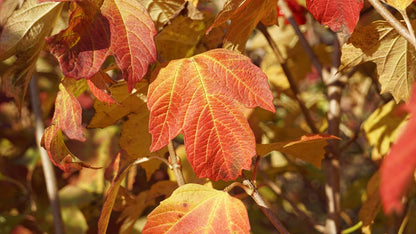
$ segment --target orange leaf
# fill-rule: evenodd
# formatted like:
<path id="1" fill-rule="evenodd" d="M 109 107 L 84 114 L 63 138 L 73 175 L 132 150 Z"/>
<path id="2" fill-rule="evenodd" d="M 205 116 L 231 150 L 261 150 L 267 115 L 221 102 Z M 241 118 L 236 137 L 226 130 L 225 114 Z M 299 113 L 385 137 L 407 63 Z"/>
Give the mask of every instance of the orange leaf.
<path id="1" fill-rule="evenodd" d="M 323 134 L 307 134 L 293 141 L 279 142 L 268 144 L 257 144 L 257 154 L 261 156 L 265 155 L 270 152 L 274 150 L 294 156 L 312 164 L 319 168 L 321 167 L 321 161 L 324 157 L 325 153 L 324 147 L 328 144 L 327 140 L 332 139 L 338 139 L 340 138 L 331 135 Z"/>
<path id="2" fill-rule="evenodd" d="M 260 21 L 267 25 L 277 24 L 277 0 L 265 0 L 261 1 L 255 0 L 228 0 L 225 4 L 222 11 L 217 16 L 212 26 L 207 30 L 209 31 L 214 27 L 224 24 L 226 21 L 231 20 L 231 23 L 228 28 L 225 38 L 223 47 L 226 48 L 235 49 L 244 53 L 246 43 L 252 32 Z"/>
<path id="3" fill-rule="evenodd" d="M 114 55 L 115 59 L 123 74 L 124 79 L 128 82 L 129 92 L 133 89 L 136 83 L 141 80 L 146 73 L 148 65 L 156 60 L 156 49 L 153 37 L 156 33 L 153 22 L 146 10 L 137 0 L 88 0 L 86 1 L 76 1 L 75 6 L 75 10 L 71 13 L 69 25 L 67 29 L 54 36 L 47 39 L 51 52 L 58 58 L 63 72 L 66 76 L 77 79 L 86 78 L 90 78 L 100 70 L 103 63 L 109 55 Z"/>
<path id="4" fill-rule="evenodd" d="M 156 31 L 154 24 L 150 16 L 142 5 L 135 0 L 105 0 L 101 9 L 102 13 L 108 20 L 110 24 L 111 38 L 111 52 L 115 57 L 117 63 L 120 68 L 127 83 L 129 91 L 133 89 L 136 83 L 141 80 L 147 71 L 147 66 L 151 63 L 156 61 L 156 48 L 154 38 Z"/>
<path id="5" fill-rule="evenodd" d="M 275 111 L 272 102 L 273 97 L 268 85 L 266 75 L 246 57 L 238 53 L 223 49 L 215 49 L 189 58 L 171 61 L 153 73 L 154 81 L 149 85 L 148 106 L 151 112 L 150 117 L 149 130 L 152 135 L 151 151 L 155 151 L 161 148 L 180 133 L 184 135 L 187 156 L 196 174 L 200 177 L 207 177 L 213 180 L 232 180 L 239 176 L 242 169 L 249 169 L 252 157 L 256 154 L 254 136 L 241 110 L 240 103 L 252 108 L 259 106 L 270 111 Z"/>
<path id="6" fill-rule="evenodd" d="M 107 85 L 108 84 L 112 84 L 116 83 L 105 73 L 106 72 L 100 71 L 92 77 L 88 80 L 87 79 L 88 85 L 89 87 L 94 96 L 100 101 L 108 104 L 117 103 L 114 99 L 114 98 L 109 95 L 109 89 Z"/>
<path id="7" fill-rule="evenodd" d="M 250 227 L 246 208 L 242 202 L 225 192 L 216 190 L 208 187 L 196 184 L 187 184 L 175 190 L 169 198 L 165 200 L 153 211 L 148 215 L 146 224 L 143 230 L 143 234 L 150 233 L 249 233 Z"/>
<path id="8" fill-rule="evenodd" d="M 82 111 L 81 106 L 77 99 L 70 93 L 66 89 L 64 85 L 60 84 L 59 87 L 60 91 L 58 93 L 55 104 L 55 110 L 51 125 L 46 129 L 42 138 L 42 145 L 46 150 L 52 162 L 64 171 L 68 171 L 72 168 L 79 169 L 80 166 L 91 167 L 79 161 L 67 148 L 64 143 L 62 132 L 64 132 L 69 138 L 81 141 L 85 141 L 85 136 L 83 135 L 82 116 Z"/>

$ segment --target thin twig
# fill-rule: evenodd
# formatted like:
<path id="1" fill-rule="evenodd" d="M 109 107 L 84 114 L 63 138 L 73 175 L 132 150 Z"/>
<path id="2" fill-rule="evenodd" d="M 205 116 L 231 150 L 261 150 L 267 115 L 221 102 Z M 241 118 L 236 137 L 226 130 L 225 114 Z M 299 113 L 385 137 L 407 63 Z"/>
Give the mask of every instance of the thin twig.
<path id="1" fill-rule="evenodd" d="M 301 97 L 299 89 L 295 81 L 282 56 L 281 55 L 280 51 L 276 44 L 268 32 L 266 26 L 261 23 L 259 23 L 257 27 L 262 33 L 266 38 L 273 51 L 285 74 L 287 78 L 295 98 L 298 103 L 307 123 L 313 134 L 314 133 L 319 133 L 319 131 L 315 125 L 314 121 L 309 111 Z"/>
<path id="2" fill-rule="evenodd" d="M 173 170 L 177 180 L 178 186 L 181 186 L 185 184 L 184 178 L 182 172 L 180 162 L 178 161 L 178 157 L 175 151 L 172 140 L 171 142 L 170 140 L 168 144 L 169 157 L 169 161 L 170 161 L 173 168 Z"/>
<path id="3" fill-rule="evenodd" d="M 374 8 L 386 21 L 390 23 L 393 28 L 411 44 L 416 48 L 416 42 L 413 38 L 408 30 L 400 23 L 398 19 L 393 16 L 383 5 L 379 0 L 368 0 L 369 2 Z"/>
<path id="4" fill-rule="evenodd" d="M 250 193 L 249 194 L 259 207 L 276 229 L 277 230 L 282 234 L 290 234 L 287 230 L 283 225 L 276 217 L 275 215 L 270 208 L 270 207 L 263 198 L 251 181 L 246 178 L 243 175 L 244 181 L 243 179 L 243 184 L 247 186 L 252 192 Z"/>
<path id="5" fill-rule="evenodd" d="M 45 149 L 42 148 L 40 144 L 42 136 L 44 131 L 44 127 L 42 119 L 42 115 L 40 106 L 39 93 L 38 89 L 36 76 L 33 76 L 30 82 L 31 104 L 35 119 L 36 137 L 36 143 L 40 153 L 44 174 L 47 192 L 51 207 L 51 211 L 53 216 L 54 224 L 54 229 L 56 234 L 61 234 L 65 233 L 62 219 L 59 199 L 57 186 L 55 174 L 53 166 Z"/>
<path id="6" fill-rule="evenodd" d="M 260 170 L 258 171 L 261 176 L 263 180 L 276 194 L 280 196 L 285 200 L 289 202 L 289 203 L 292 207 L 297 215 L 308 222 L 309 225 L 319 232 L 323 232 L 325 228 L 321 225 L 317 224 L 311 217 L 297 207 L 297 205 L 284 194 L 277 184 L 270 180 L 266 174 L 262 171 Z"/>
<path id="7" fill-rule="evenodd" d="M 318 72 L 319 75 L 322 79 L 322 75 L 323 67 L 321 63 L 306 39 L 304 35 L 301 31 L 296 21 L 293 16 L 293 14 L 290 8 L 287 4 L 285 0 L 279 0 L 278 3 L 279 8 L 282 10 L 285 17 L 289 22 L 293 28 L 299 39 L 300 44 L 301 44 L 312 63 Z"/>

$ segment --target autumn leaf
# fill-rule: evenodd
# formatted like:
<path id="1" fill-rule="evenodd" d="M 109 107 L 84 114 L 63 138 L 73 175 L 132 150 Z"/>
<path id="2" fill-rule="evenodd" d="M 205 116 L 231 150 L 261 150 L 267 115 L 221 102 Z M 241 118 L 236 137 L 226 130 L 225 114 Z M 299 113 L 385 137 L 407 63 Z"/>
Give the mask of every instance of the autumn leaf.
<path id="1" fill-rule="evenodd" d="M 266 0 L 262 1 L 254 0 L 227 0 L 221 12 L 217 16 L 214 22 L 208 31 L 225 23 L 229 20 L 231 21 L 225 36 L 223 47 L 229 49 L 236 50 L 242 52 L 245 50 L 245 45 L 251 34 L 259 22 L 269 25 L 277 24 L 278 17 L 277 12 L 277 0 Z"/>
<path id="2" fill-rule="evenodd" d="M 160 30 L 178 13 L 182 10 L 184 6 L 185 0 L 138 0 L 147 10 L 155 23 L 155 25 L 156 29 Z"/>
<path id="3" fill-rule="evenodd" d="M 109 89 L 107 85 L 108 84 L 114 84 L 115 82 L 110 78 L 108 74 L 107 74 L 103 71 L 99 71 L 87 81 L 90 89 L 94 96 L 100 101 L 109 104 L 115 104 L 116 102 L 113 97 L 112 98 L 109 94 Z"/>
<path id="4" fill-rule="evenodd" d="M 412 85 L 416 74 L 416 68 L 413 64 L 416 58 L 416 53 L 415 48 L 399 35 L 395 29 L 387 21 L 376 21 L 368 25 L 356 29 L 346 44 L 342 46 L 341 69 L 349 69 L 365 62 L 371 61 L 377 65 L 377 72 L 379 76 L 379 81 L 381 85 L 381 93 L 390 92 L 393 96 L 397 103 L 401 100 L 408 101 Z M 415 24 L 416 20 L 411 23 Z"/>
<path id="5" fill-rule="evenodd" d="M 144 98 L 145 100 L 148 87 L 148 84 L 146 80 L 144 80 L 136 84 L 135 90 L 137 91 L 132 94 L 129 93 L 127 86 L 125 82 L 119 82 L 109 87 L 109 91 L 114 99 L 120 105 L 114 104 L 107 105 L 107 103 L 96 100 L 94 103 L 95 114 L 94 115 L 88 126 L 90 128 L 103 128 L 111 125 L 125 116 L 131 113 L 136 113 L 145 110 L 147 111 L 146 105 L 142 102 Z"/>
<path id="6" fill-rule="evenodd" d="M 165 197 L 169 197 L 172 193 L 178 186 L 175 182 L 164 180 L 166 181 L 159 181 L 152 185 L 151 189 L 144 191 L 135 196 L 126 196 L 126 204 L 122 211 L 118 221 L 119 222 L 123 221 L 120 230 L 121 233 L 131 233 L 133 226 L 137 220 L 141 215 L 146 207 L 158 205 L 157 204 L 156 200 L 162 196 Z"/>
<path id="7" fill-rule="evenodd" d="M 309 12 L 311 12 L 315 19 L 323 25 L 329 26 L 330 29 L 335 32 L 346 32 L 347 34 L 351 34 L 356 26 L 360 16 L 360 12 L 363 6 L 363 0 L 306 0 L 306 5 Z"/>
<path id="8" fill-rule="evenodd" d="M 327 140 L 334 139 L 338 139 L 340 138 L 331 135 L 323 134 L 308 134 L 303 136 L 296 140 L 283 142 L 279 142 L 267 144 L 257 144 L 257 155 L 263 156 L 274 150 L 294 156 L 312 164 L 321 169 L 321 161 L 324 157 L 325 153 L 324 147 L 328 144 Z"/>
<path id="9" fill-rule="evenodd" d="M 240 174 L 242 169 L 249 169 L 252 157 L 256 154 L 255 149 L 255 139 L 246 119 L 240 110 L 240 103 L 250 108 L 259 106 L 270 111 L 275 111 L 272 102 L 273 97 L 269 88 L 266 75 L 246 57 L 238 53 L 223 49 L 215 49 L 190 58 L 171 61 L 158 69 L 153 74 L 154 81 L 149 85 L 148 102 L 148 107 L 150 111 L 150 119 L 149 130 L 152 135 L 151 151 L 155 151 L 161 148 L 180 133 L 184 135 L 187 156 L 194 170 L 199 177 L 207 177 L 214 180 L 233 180 Z"/>
<path id="10" fill-rule="evenodd" d="M 52 162 L 64 171 L 68 171 L 72 168 L 78 168 L 82 166 L 90 167 L 88 165 L 84 164 L 75 156 L 69 151 L 64 142 L 62 132 L 69 138 L 80 141 L 85 141 L 85 137 L 83 133 L 82 118 L 82 108 L 78 101 L 72 94 L 68 92 L 63 84 L 60 84 L 58 93 L 55 104 L 55 112 L 52 121 L 52 125 L 45 129 L 41 144 L 46 150 Z"/>
<path id="11" fill-rule="evenodd" d="M 414 1 L 412 0 L 382 0 L 385 2 L 389 5 L 399 10 L 404 10 Z"/>
<path id="12" fill-rule="evenodd" d="M 378 170 L 371 178 L 368 183 L 367 185 L 366 192 L 367 198 L 365 202 L 363 204 L 360 210 L 358 215 L 359 219 L 363 222 L 363 226 L 367 226 L 371 224 L 374 220 L 377 214 L 381 208 L 381 203 L 379 190 L 380 180 L 380 174 Z"/>
<path id="13" fill-rule="evenodd" d="M 403 210 L 402 198 L 405 194 L 414 174 L 416 167 L 416 145 L 411 142 L 414 139 L 416 131 L 416 86 L 414 86 L 412 96 L 410 101 L 407 105 L 410 112 L 410 118 L 403 131 L 392 147 L 390 152 L 383 161 L 380 170 L 381 176 L 380 189 L 380 193 L 384 211 L 386 213 L 390 213 L 394 211 L 401 213 Z"/>
<path id="14" fill-rule="evenodd" d="M 374 147 L 372 151 L 372 159 L 374 160 L 381 157 L 386 155 L 389 152 L 391 145 L 395 140 L 400 131 L 405 124 L 407 119 L 406 113 L 399 113 L 398 105 L 392 100 L 388 103 L 375 110 L 365 121 L 362 125 L 367 137 L 370 146 Z"/>
<path id="15" fill-rule="evenodd" d="M 205 34 L 206 26 L 203 20 L 193 20 L 190 18 L 185 16 L 179 15 L 167 26 L 157 35 L 156 39 L 156 43 L 158 51 L 160 57 L 165 61 L 187 57 L 194 55 L 194 52 L 198 43 Z"/>
<path id="16" fill-rule="evenodd" d="M 246 209 L 241 201 L 235 198 L 231 197 L 228 193 L 197 184 L 187 184 L 175 190 L 169 198 L 161 202 L 159 206 L 148 215 L 146 224 L 142 233 L 234 233 L 249 233 L 250 227 Z"/>
<path id="17" fill-rule="evenodd" d="M 2 88 L 6 96 L 13 97 L 20 108 L 26 93 L 29 82 L 35 69 L 36 62 L 45 44 L 44 38 L 50 34 L 53 28 L 55 22 L 61 11 L 63 5 L 58 3 L 42 3 L 38 4 L 36 0 L 27 0 L 20 9 L 16 10 L 8 19 L 1 32 L 0 39 L 0 61 L 15 55 L 17 58 L 13 65 L 1 74 L 2 84 Z"/>
<path id="18" fill-rule="evenodd" d="M 76 2 L 75 10 L 71 13 L 68 28 L 53 37 L 47 38 L 51 53 L 55 55 L 59 61 L 63 72 L 66 76 L 77 79 L 85 78 L 89 78 L 96 74 L 101 68 L 102 64 L 109 55 L 113 55 L 128 84 L 129 92 L 133 89 L 136 83 L 141 80 L 146 73 L 148 65 L 156 60 L 156 49 L 153 37 L 156 33 L 153 22 L 143 6 L 135 0 L 91 0 Z M 100 37 L 100 41 L 95 39 Z"/>

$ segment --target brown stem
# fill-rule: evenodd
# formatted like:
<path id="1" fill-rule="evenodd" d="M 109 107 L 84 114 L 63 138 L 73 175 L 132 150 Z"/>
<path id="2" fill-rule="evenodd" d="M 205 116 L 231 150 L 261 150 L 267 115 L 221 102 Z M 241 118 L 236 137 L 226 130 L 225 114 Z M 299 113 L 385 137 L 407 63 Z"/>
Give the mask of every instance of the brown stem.
<path id="1" fill-rule="evenodd" d="M 169 161 L 170 161 L 175 175 L 177 180 L 178 186 L 181 186 L 185 184 L 184 178 L 182 172 L 180 162 L 177 155 L 176 154 L 172 141 L 169 141 L 168 145 L 169 157 Z"/>
<path id="2" fill-rule="evenodd" d="M 252 192 L 248 193 L 260 208 L 262 211 L 273 225 L 276 229 L 278 231 L 282 234 L 290 234 L 287 230 L 283 225 L 276 217 L 275 215 L 270 208 L 270 207 L 263 198 L 251 181 L 246 178 L 245 179 L 243 175 L 244 181 L 243 179 L 243 184 L 247 186 L 250 190 Z"/>
<path id="3" fill-rule="evenodd" d="M 401 24 L 399 20 L 392 15 L 383 5 L 379 0 L 368 0 L 369 2 L 374 8 L 386 21 L 390 23 L 393 28 L 411 44 L 416 48 L 416 42 L 414 39 L 414 35 L 412 36 L 410 32 Z"/>
<path id="4" fill-rule="evenodd" d="M 414 32 L 413 27 L 407 14 L 406 10 L 405 9 L 403 10 L 399 10 L 399 12 L 402 16 L 404 20 L 407 27 L 409 33 L 412 40 L 412 41 L 416 42 L 416 38 Z"/>
<path id="5" fill-rule="evenodd" d="M 42 115 L 40 105 L 39 93 L 38 89 L 36 76 L 34 75 L 30 82 L 30 92 L 32 109 L 34 114 L 35 120 L 35 125 L 36 143 L 40 153 L 44 175 L 46 187 L 47 192 L 51 207 L 51 211 L 53 216 L 54 228 L 56 234 L 61 234 L 65 233 L 64 227 L 62 219 L 59 199 L 56 179 L 55 175 L 54 168 L 45 149 L 42 148 L 40 143 L 44 131 L 44 127 L 42 119 Z"/>
<path id="6" fill-rule="evenodd" d="M 319 131 L 315 125 L 314 120 L 313 120 L 309 111 L 302 99 L 300 93 L 299 89 L 295 81 L 282 56 L 281 55 L 280 51 L 276 44 L 268 32 L 266 26 L 261 23 L 259 23 L 257 27 L 262 33 L 266 38 L 273 51 L 285 74 L 287 78 L 295 98 L 298 103 L 307 123 L 309 127 L 313 133 L 319 133 Z"/>
<path id="7" fill-rule="evenodd" d="M 326 178 L 325 191 L 327 199 L 327 216 L 325 233 L 340 233 L 340 188 L 339 159 L 340 155 L 339 148 L 339 140 L 329 140 L 326 154 L 322 164 L 324 169 Z M 340 54 L 339 43 L 336 36 L 334 38 L 334 49 L 332 65 L 330 73 L 324 74 L 324 80 L 327 86 L 327 89 L 329 105 L 327 116 L 328 120 L 328 134 L 336 136 L 340 136 L 340 130 L 339 128 L 341 115 L 340 100 L 341 102 L 342 89 L 348 79 L 343 75 L 337 72 L 340 61 Z"/>
<path id="8" fill-rule="evenodd" d="M 310 59 L 312 63 L 318 72 L 319 75 L 322 79 L 322 73 L 323 67 L 321 63 L 311 47 L 306 39 L 304 35 L 301 31 L 296 21 L 293 16 L 293 14 L 290 8 L 287 4 L 285 0 L 279 0 L 278 3 L 279 8 L 282 10 L 285 17 L 289 22 L 293 28 L 299 39 L 299 41 Z"/>

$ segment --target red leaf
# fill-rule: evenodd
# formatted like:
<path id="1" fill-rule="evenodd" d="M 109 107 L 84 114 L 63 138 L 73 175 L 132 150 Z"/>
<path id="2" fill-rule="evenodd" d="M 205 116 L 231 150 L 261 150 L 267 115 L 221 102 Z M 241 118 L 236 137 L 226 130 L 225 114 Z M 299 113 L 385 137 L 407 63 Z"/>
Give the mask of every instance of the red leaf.
<path id="1" fill-rule="evenodd" d="M 318 22 L 319 22 L 323 25 L 329 26 L 330 29 L 335 32 L 339 32 L 344 31 L 351 35 L 359 19 L 360 13 L 363 6 L 363 0 L 306 0 L 306 4 L 308 9 L 312 14 Z"/>
<path id="2" fill-rule="evenodd" d="M 239 199 L 232 197 L 226 192 L 216 190 L 202 185 L 194 184 L 187 184 L 175 190 L 169 198 L 161 202 L 159 206 L 148 215 L 146 224 L 143 230 L 143 234 L 150 233 L 249 233 L 250 226 L 246 209 L 243 204 Z"/>
<path id="3" fill-rule="evenodd" d="M 154 40 L 154 37 L 157 31 L 151 18 L 144 7 L 136 0 L 105 0 L 101 9 L 102 13 L 108 20 L 110 24 L 111 38 L 111 52 L 115 57 L 116 61 L 122 72 L 124 78 L 127 82 L 128 90 L 131 91 L 137 82 L 141 80 L 146 73 L 149 64 L 156 61 L 156 48 Z"/>
<path id="4" fill-rule="evenodd" d="M 118 103 L 107 93 L 109 93 L 109 89 L 107 85 L 107 84 L 111 84 L 115 83 L 105 72 L 101 71 L 99 71 L 99 72 L 88 80 L 87 79 L 88 85 L 89 87 L 94 96 L 100 101 L 109 104 L 114 103 Z"/>
<path id="5" fill-rule="evenodd" d="M 62 31 L 58 34 L 46 39 L 49 45 L 50 51 L 58 60 L 64 75 L 68 77 L 78 79 L 85 78 L 89 78 L 99 71 L 103 63 L 108 55 L 108 51 L 110 46 L 110 31 L 108 22 L 99 12 L 100 3 L 97 1 L 90 0 L 84 1 L 76 2 L 75 8 L 70 15 L 68 28 Z M 95 39 L 100 37 L 100 41 Z"/>
<path id="6" fill-rule="evenodd" d="M 47 39 L 51 52 L 58 58 L 63 72 L 66 76 L 77 79 L 86 78 L 90 78 L 100 70 L 103 63 L 109 55 L 114 55 L 117 63 L 122 71 L 124 79 L 128 82 L 129 92 L 133 89 L 136 82 L 140 81 L 147 71 L 148 64 L 156 61 L 156 49 L 153 37 L 156 33 L 153 22 L 143 6 L 138 1 L 132 0 L 89 0 L 87 1 L 76 1 L 75 6 L 75 10 L 71 13 L 68 28 L 56 35 Z"/>
<path id="7" fill-rule="evenodd" d="M 389 213 L 393 211 L 400 213 L 403 211 L 402 197 L 404 196 L 413 177 L 416 167 L 416 144 L 410 143 L 416 136 L 416 87 L 414 84 L 413 89 L 413 93 L 407 109 L 410 111 L 410 119 L 400 136 L 392 147 L 390 152 L 384 159 L 380 169 L 381 175 L 380 192 L 384 210 L 385 213 Z"/>
<path id="8" fill-rule="evenodd" d="M 83 134 L 83 128 L 81 124 L 82 118 L 82 109 L 77 99 L 73 95 L 68 92 L 62 84 L 59 85 L 60 90 L 58 93 L 55 104 L 55 110 L 51 126 L 46 129 L 42 139 L 42 145 L 46 150 L 52 162 L 63 170 L 68 171 L 72 167 L 78 168 L 81 166 L 88 166 L 84 164 L 79 164 L 78 160 L 66 147 L 63 140 L 62 131 L 71 139 L 82 141 L 85 141 L 85 137 Z"/>
<path id="9" fill-rule="evenodd" d="M 251 159 L 256 153 L 255 141 L 254 136 L 244 116 L 240 110 L 240 103 L 252 108 L 259 106 L 270 111 L 275 111 L 272 102 L 273 97 L 269 88 L 266 75 L 257 67 L 251 63 L 250 59 L 238 53 L 223 49 L 215 49 L 189 58 L 171 61 L 161 68 L 153 73 L 155 80 L 149 85 L 148 106 L 151 112 L 150 117 L 149 130 L 152 135 L 151 151 L 155 151 L 161 148 L 180 133 L 184 135 L 187 156 L 196 174 L 200 177 L 207 177 L 214 180 L 233 180 L 240 174 L 242 169 L 250 169 Z"/>

